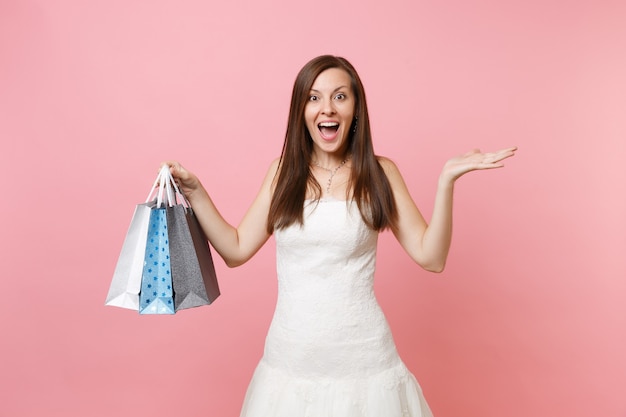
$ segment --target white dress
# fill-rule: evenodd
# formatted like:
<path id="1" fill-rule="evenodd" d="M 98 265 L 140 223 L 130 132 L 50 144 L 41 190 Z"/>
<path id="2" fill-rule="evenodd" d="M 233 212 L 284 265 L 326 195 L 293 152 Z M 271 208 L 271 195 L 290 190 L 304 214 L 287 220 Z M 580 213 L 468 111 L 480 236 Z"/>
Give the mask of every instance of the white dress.
<path id="1" fill-rule="evenodd" d="M 387 322 L 373 292 L 376 249 L 378 233 L 365 226 L 356 204 L 338 200 L 323 200 L 318 203 L 307 202 L 303 227 L 297 224 L 275 232 L 277 251 L 278 297 L 276 309 L 266 340 L 264 354 L 258 365 L 248 388 L 240 417 L 432 417 L 418 383 L 399 357 Z"/>

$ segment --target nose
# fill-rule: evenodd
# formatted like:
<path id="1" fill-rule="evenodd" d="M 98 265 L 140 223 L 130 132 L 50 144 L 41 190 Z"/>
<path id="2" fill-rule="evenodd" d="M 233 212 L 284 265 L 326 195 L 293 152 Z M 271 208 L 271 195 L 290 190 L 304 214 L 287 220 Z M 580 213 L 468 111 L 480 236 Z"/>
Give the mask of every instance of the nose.
<path id="1" fill-rule="evenodd" d="M 332 99 L 328 98 L 330 99 L 327 99 L 323 100 L 322 109 L 322 113 L 326 115 L 330 115 L 335 114 L 335 107 Z"/>

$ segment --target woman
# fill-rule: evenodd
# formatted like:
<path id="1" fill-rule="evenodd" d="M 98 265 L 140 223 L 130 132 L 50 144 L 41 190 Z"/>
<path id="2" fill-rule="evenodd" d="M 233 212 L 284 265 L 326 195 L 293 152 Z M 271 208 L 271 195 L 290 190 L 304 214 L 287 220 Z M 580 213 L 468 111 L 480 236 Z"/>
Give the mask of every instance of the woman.
<path id="1" fill-rule="evenodd" d="M 502 167 L 502 160 L 514 155 L 515 147 L 489 154 L 474 151 L 447 161 L 441 173 L 431 221 L 428 225 L 411 198 L 395 163 L 374 154 L 364 88 L 353 66 L 342 57 L 320 56 L 307 63 L 298 74 L 293 90 L 288 126 L 281 157 L 272 163 L 256 198 L 238 227 L 233 227 L 223 219 L 197 177 L 175 162 L 168 162 L 173 175 L 181 185 L 212 245 L 230 267 L 241 265 L 253 256 L 273 233 L 276 239 L 279 292 L 276 310 L 267 336 L 264 354 L 250 383 L 241 414 L 245 417 L 369 417 L 432 416 L 416 379 L 398 356 L 388 325 L 373 293 L 376 244 L 379 230 L 390 229 L 412 259 L 427 270 L 437 272 L 444 269 L 451 241 L 453 186 L 457 178 L 470 171 Z"/>

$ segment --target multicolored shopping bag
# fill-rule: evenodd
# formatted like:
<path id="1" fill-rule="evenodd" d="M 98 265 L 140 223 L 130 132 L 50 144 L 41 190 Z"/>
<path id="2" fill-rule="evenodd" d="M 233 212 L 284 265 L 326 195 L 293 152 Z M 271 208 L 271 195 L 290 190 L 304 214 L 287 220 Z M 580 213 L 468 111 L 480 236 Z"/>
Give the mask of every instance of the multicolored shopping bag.
<path id="1" fill-rule="evenodd" d="M 188 202 L 172 177 L 168 166 L 163 166 L 145 203 L 138 205 L 125 241 L 107 299 L 107 305 L 116 305 L 137 310 L 142 314 L 174 314 L 177 310 L 211 304 L 220 294 L 210 249 L 206 238 Z M 123 299 L 124 303 L 116 300 Z"/>
<path id="2" fill-rule="evenodd" d="M 178 205 L 166 209 L 170 242 L 171 263 L 174 289 L 175 311 L 210 304 L 220 295 L 218 283 L 210 250 L 205 236 L 190 206 Z"/>
<path id="3" fill-rule="evenodd" d="M 139 295 L 139 313 L 144 314 L 175 314 L 174 297 L 170 259 L 170 250 L 166 211 L 165 207 L 153 207 L 150 214 L 150 223 L 148 231 L 144 265 L 141 283 L 141 291 Z"/>
<path id="4" fill-rule="evenodd" d="M 104 305 L 114 306 L 137 310 L 139 309 L 139 296 L 145 256 L 145 252 L 151 209 L 148 204 L 137 204 L 125 239 L 117 263 L 106 300 Z"/>

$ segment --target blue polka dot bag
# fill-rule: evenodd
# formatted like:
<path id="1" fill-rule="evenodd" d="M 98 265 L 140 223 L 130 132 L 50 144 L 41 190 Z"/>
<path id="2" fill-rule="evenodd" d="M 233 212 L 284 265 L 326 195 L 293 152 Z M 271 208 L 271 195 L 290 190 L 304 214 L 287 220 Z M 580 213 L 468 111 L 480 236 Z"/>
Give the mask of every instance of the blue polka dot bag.
<path id="1" fill-rule="evenodd" d="M 139 312 L 143 314 L 175 314 L 174 296 L 170 257 L 170 249 L 167 225 L 166 208 L 157 206 L 151 210 L 145 255 L 145 259 L 141 283 L 141 290 L 139 296 Z"/>

